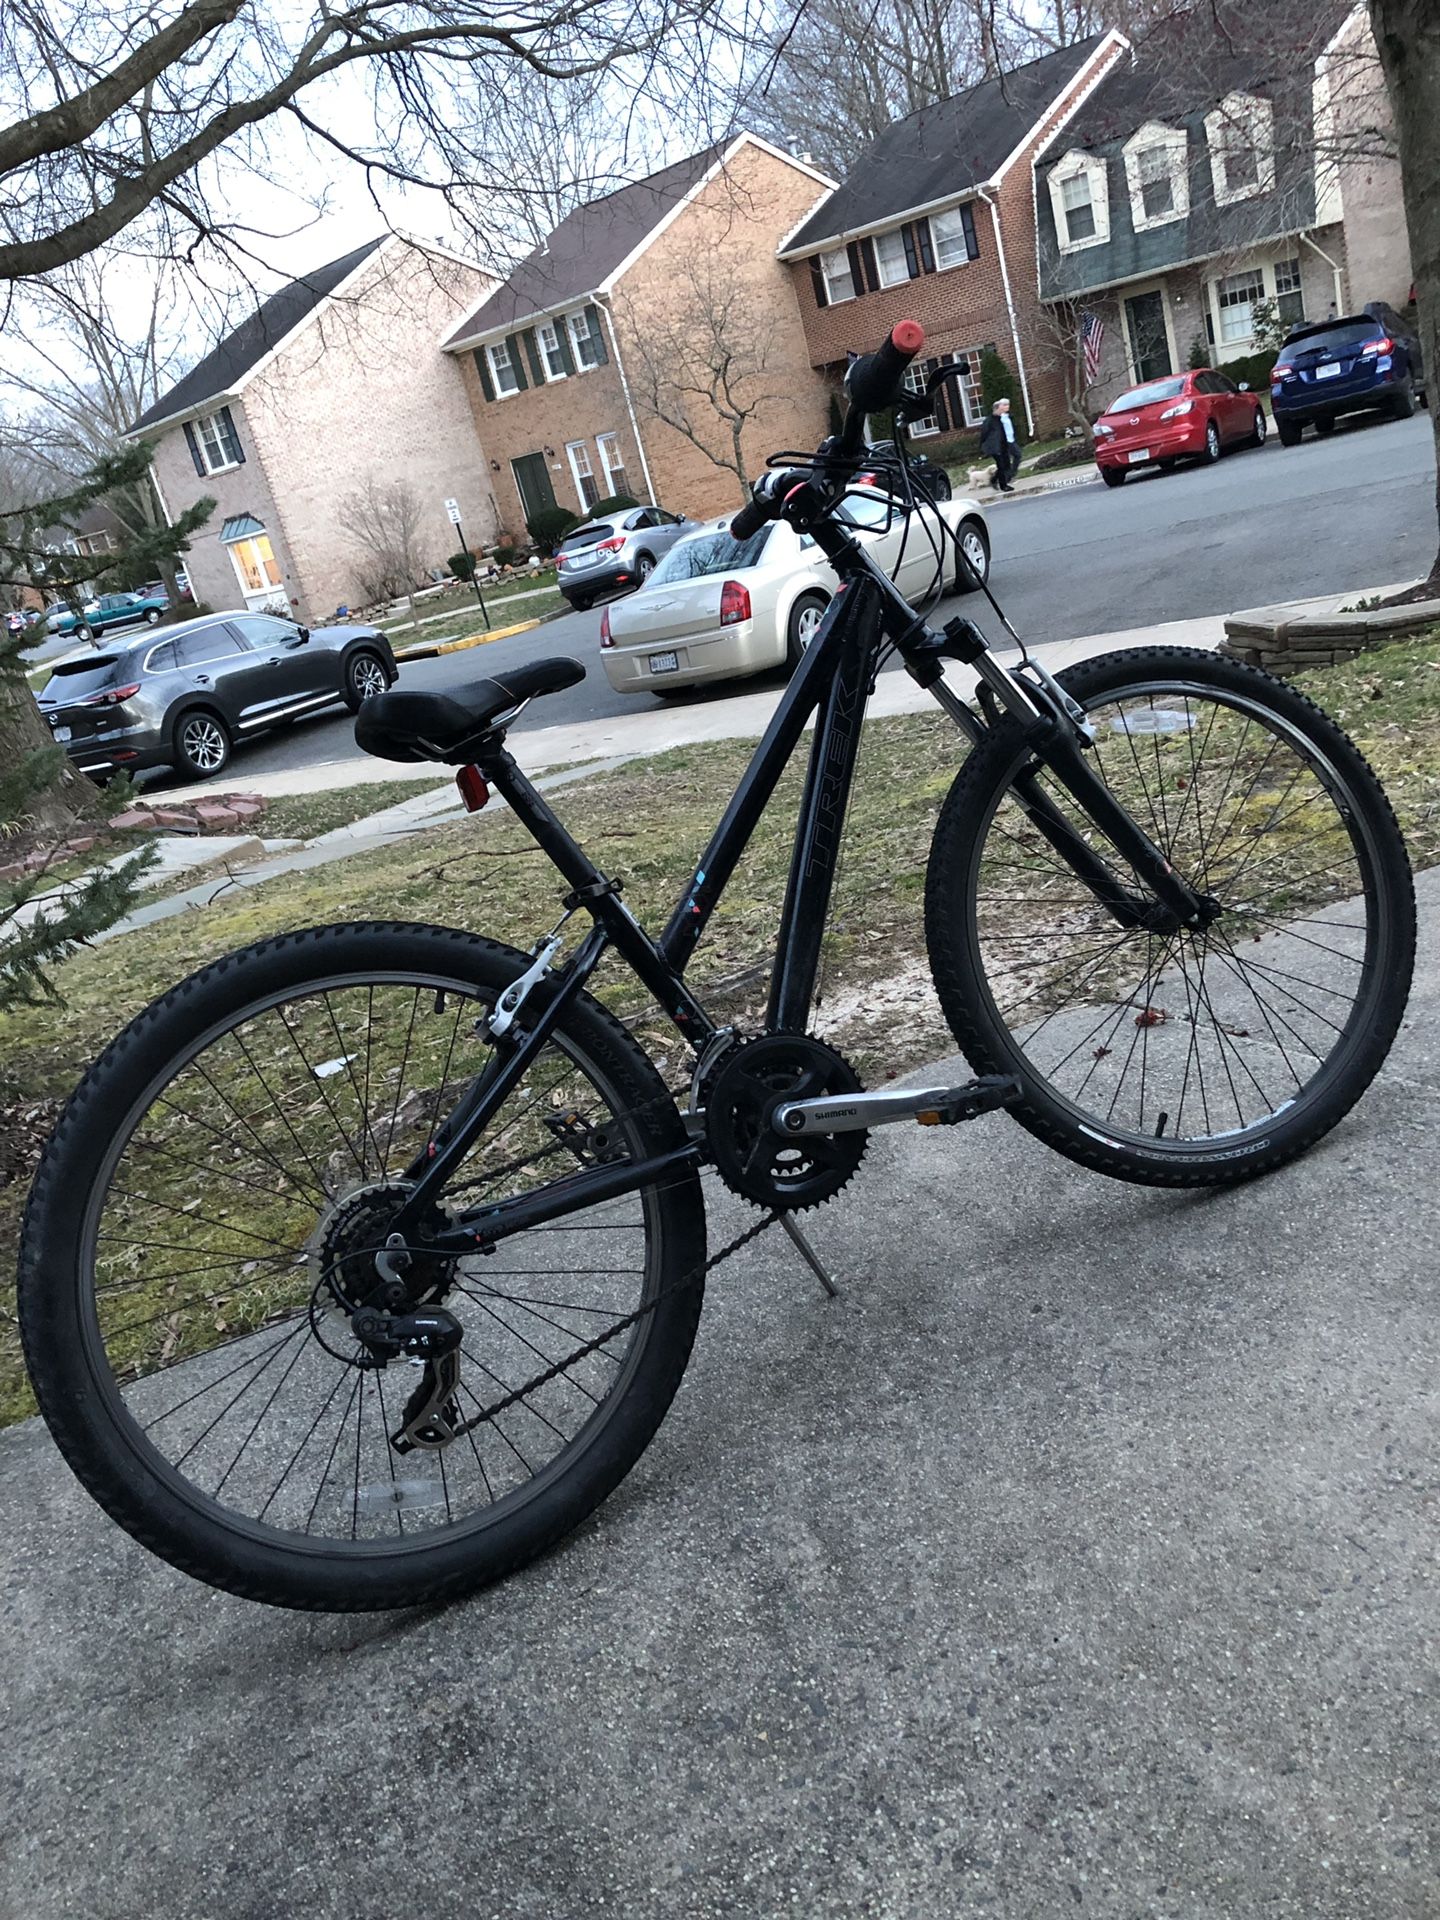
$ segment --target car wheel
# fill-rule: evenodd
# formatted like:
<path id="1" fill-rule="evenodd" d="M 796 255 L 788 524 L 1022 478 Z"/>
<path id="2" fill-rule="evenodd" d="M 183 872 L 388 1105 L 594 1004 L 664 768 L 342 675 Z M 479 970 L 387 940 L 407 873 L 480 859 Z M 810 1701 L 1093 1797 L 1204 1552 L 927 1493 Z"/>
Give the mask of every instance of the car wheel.
<path id="1" fill-rule="evenodd" d="M 96 637 L 94 631 L 88 624 L 82 623 L 75 628 L 75 637 L 83 641 L 90 642 Z"/>
<path id="2" fill-rule="evenodd" d="M 642 587 L 656 568 L 654 558 L 647 554 L 643 554 L 638 557 L 636 568 L 638 582 Z"/>
<path id="3" fill-rule="evenodd" d="M 791 609 L 787 626 L 786 663 L 792 672 L 799 664 L 804 653 L 814 638 L 829 603 L 828 598 L 821 593 L 805 593 L 798 598 Z"/>
<path id="4" fill-rule="evenodd" d="M 937 468 L 923 477 L 933 499 L 938 502 L 951 500 L 953 489 L 948 473 Z"/>
<path id="5" fill-rule="evenodd" d="M 1304 431 L 1301 424 L 1276 416 L 1276 428 L 1281 444 L 1286 448 L 1299 445 Z"/>
<path id="6" fill-rule="evenodd" d="M 594 603 L 590 595 L 583 594 L 576 594 L 568 597 L 569 603 L 573 610 L 580 612 L 589 611 Z"/>
<path id="7" fill-rule="evenodd" d="M 1107 487 L 1116 488 L 1124 484 L 1126 477 L 1126 470 L 1122 468 L 1103 467 L 1099 469 L 1100 476 Z"/>
<path id="8" fill-rule="evenodd" d="M 1213 464 L 1218 461 L 1221 455 L 1221 441 L 1219 431 L 1215 422 L 1212 420 L 1207 423 L 1205 437 L 1205 446 L 1202 458 L 1206 464 Z"/>
<path id="9" fill-rule="evenodd" d="M 372 652 L 361 650 L 352 655 L 345 669 L 345 703 L 351 712 L 357 712 L 365 701 L 387 690 L 390 683 L 383 661 Z"/>
<path id="10" fill-rule="evenodd" d="M 1267 435 L 1267 419 L 1263 409 L 1257 407 L 1248 444 L 1258 448 L 1264 446 Z"/>
<path id="11" fill-rule="evenodd" d="M 1392 417 L 1399 419 L 1411 418 L 1415 410 L 1415 397 L 1412 385 L 1407 380 L 1393 396 L 1391 405 Z"/>
<path id="12" fill-rule="evenodd" d="M 182 717 L 175 731 L 175 759 L 179 769 L 197 779 L 213 777 L 222 771 L 228 762 L 231 752 L 231 739 L 225 724 L 217 715 L 205 710 L 193 710 Z"/>
<path id="13" fill-rule="evenodd" d="M 145 620 L 147 625 L 152 626 L 157 625 L 161 617 L 158 609 L 153 608 L 148 610 L 145 615 Z"/>
<path id="14" fill-rule="evenodd" d="M 963 561 L 957 559 L 956 576 L 956 593 L 976 592 L 989 578 L 990 552 L 985 530 L 978 521 L 971 519 L 963 522 L 958 532 L 958 543 Z"/>
<path id="15" fill-rule="evenodd" d="M 1322 417 L 1315 420 L 1314 425 L 1317 436 L 1322 437 L 1328 437 L 1336 431 L 1336 421 L 1334 417 Z"/>

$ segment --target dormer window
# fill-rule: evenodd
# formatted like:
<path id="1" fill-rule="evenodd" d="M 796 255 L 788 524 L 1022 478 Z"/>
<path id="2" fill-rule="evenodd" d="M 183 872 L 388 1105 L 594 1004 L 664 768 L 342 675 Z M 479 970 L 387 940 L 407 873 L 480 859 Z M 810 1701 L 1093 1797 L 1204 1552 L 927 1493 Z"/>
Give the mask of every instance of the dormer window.
<path id="1" fill-rule="evenodd" d="M 1105 243 L 1110 237 L 1106 163 L 1097 156 L 1077 151 L 1066 155 L 1050 174 L 1049 188 L 1058 243 L 1061 251 L 1066 252 Z"/>
<path id="2" fill-rule="evenodd" d="M 1133 228 L 1137 233 L 1187 216 L 1189 209 L 1189 188 L 1186 135 L 1183 129 L 1150 123 L 1140 128 L 1124 146 L 1124 160 Z"/>
<path id="3" fill-rule="evenodd" d="M 1218 206 L 1238 202 L 1272 190 L 1276 181 L 1273 133 L 1273 110 L 1269 100 L 1236 92 L 1225 99 L 1205 120 L 1214 196 Z"/>

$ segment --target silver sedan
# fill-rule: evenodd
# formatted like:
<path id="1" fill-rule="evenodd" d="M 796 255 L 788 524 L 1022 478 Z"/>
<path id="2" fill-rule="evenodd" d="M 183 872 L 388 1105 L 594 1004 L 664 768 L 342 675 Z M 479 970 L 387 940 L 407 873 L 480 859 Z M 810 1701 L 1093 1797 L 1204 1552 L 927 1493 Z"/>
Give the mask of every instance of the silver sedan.
<path id="1" fill-rule="evenodd" d="M 794 665 L 816 631 L 835 588 L 835 576 L 813 540 L 776 521 L 742 544 L 730 535 L 727 518 L 707 524 L 674 545 L 639 592 L 606 608 L 601 627 L 602 660 L 609 684 L 618 692 L 663 694 L 699 684 Z M 859 538 L 913 604 L 943 592 L 968 591 L 988 577 L 990 546 L 984 508 L 962 496 L 909 514 L 892 496 L 872 488 L 852 488 L 844 510 Z M 937 515 L 958 539 L 969 568 L 960 565 L 953 542 L 936 524 Z"/>

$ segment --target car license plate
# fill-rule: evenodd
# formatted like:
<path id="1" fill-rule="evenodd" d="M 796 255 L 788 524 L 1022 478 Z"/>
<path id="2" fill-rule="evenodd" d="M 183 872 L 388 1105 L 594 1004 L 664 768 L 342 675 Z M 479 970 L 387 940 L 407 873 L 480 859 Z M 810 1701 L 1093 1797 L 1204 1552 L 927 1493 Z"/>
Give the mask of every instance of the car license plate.
<path id="1" fill-rule="evenodd" d="M 1149 461 L 1151 457 L 1150 450 L 1146 449 L 1139 449 L 1128 452 L 1127 459 L 1130 464 L 1137 464 Z"/>
<path id="2" fill-rule="evenodd" d="M 72 731 L 69 727 L 59 726 L 52 729 L 52 737 L 58 743 L 63 744 L 69 742 L 72 737 Z"/>
<path id="3" fill-rule="evenodd" d="M 673 672 L 678 670 L 679 663 L 677 652 L 671 652 L 652 654 L 649 658 L 649 666 L 652 674 L 660 674 Z"/>
<path id="4" fill-rule="evenodd" d="M 1315 378 L 1319 380 L 1338 376 L 1342 370 L 1338 361 L 1318 366 L 1315 370 Z"/>

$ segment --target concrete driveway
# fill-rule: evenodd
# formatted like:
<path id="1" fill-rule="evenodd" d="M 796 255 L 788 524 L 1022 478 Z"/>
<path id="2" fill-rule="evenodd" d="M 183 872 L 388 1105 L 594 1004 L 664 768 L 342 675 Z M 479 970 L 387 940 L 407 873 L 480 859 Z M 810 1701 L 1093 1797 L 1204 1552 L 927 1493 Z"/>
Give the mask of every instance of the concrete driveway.
<path id="1" fill-rule="evenodd" d="M 651 1454 L 593 1524 L 539 1568 L 446 1613 L 316 1620 L 268 1612 L 198 1588 L 147 1559 L 86 1502 L 35 1425 L 0 1436 L 6 1670 L 0 1913 L 15 1919 L 389 1920 L 412 1913 L 492 1920 L 771 1920 L 785 1914 L 903 1920 L 964 1914 L 1401 1920 L 1437 1911 L 1436 1277 L 1440 1086 L 1440 883 L 1422 885 L 1424 972 L 1391 1066 L 1352 1120 L 1298 1168 L 1213 1199 L 1124 1189 L 1056 1160 L 1000 1115 L 950 1135 L 898 1128 L 877 1135 L 858 1182 L 815 1229 L 846 1290 L 830 1304 L 776 1233 L 717 1273 L 691 1372 Z M 716 1235 L 741 1216 L 718 1205 Z"/>

